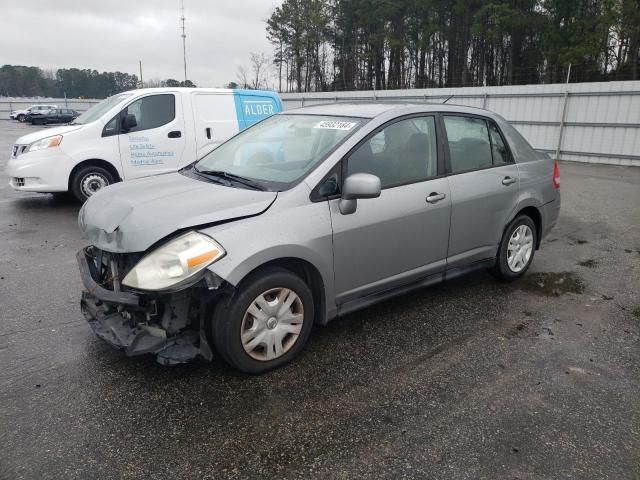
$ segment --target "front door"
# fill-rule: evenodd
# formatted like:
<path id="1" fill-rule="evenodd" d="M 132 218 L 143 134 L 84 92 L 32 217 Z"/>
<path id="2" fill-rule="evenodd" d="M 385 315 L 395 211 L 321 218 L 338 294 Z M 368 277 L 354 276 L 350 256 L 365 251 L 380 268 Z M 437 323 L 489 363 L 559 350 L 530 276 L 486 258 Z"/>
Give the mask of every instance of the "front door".
<path id="1" fill-rule="evenodd" d="M 503 137 L 493 121 L 481 117 L 446 115 L 442 117 L 447 137 L 450 174 L 448 178 L 451 192 L 452 207 L 448 259 L 448 268 L 454 268 L 495 257 L 503 231 L 517 204 L 519 189 L 519 176 L 518 169 Z"/>
<path id="2" fill-rule="evenodd" d="M 450 197 L 447 178 L 435 178 L 438 173 L 436 128 L 433 115 L 403 119 L 387 125 L 363 143 L 345 159 L 344 176 L 361 172 L 374 174 L 381 179 L 382 191 L 380 198 L 359 200 L 355 213 L 346 216 L 339 212 L 339 199 L 330 200 L 334 247 L 334 263 L 336 298 L 338 305 L 359 299 L 367 295 L 412 283 L 433 274 L 444 272 L 449 231 Z"/>
<path id="3" fill-rule="evenodd" d="M 178 170 L 185 146 L 185 135 L 181 101 L 180 97 L 170 93 L 149 95 L 136 99 L 123 110 L 118 118 L 121 124 L 127 115 L 135 116 L 137 125 L 128 131 L 120 130 L 118 137 L 121 162 L 125 180 Z"/>

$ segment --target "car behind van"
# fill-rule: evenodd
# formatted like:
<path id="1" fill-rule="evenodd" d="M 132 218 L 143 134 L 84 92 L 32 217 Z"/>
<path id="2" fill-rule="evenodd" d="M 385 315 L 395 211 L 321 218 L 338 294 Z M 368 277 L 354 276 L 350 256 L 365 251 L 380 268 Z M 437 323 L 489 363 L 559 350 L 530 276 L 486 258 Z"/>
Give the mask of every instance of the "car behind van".
<path id="1" fill-rule="evenodd" d="M 32 114 L 43 114 L 53 109 L 57 109 L 59 107 L 56 105 L 50 105 L 32 105 L 26 109 L 22 109 L 16 110 L 10 112 L 10 118 L 15 119 L 22 123 L 26 121 L 28 116 Z"/>
<path id="2" fill-rule="evenodd" d="M 67 125 L 38 131 L 19 138 L 13 146 L 7 169 L 11 187 L 17 190 L 35 192 L 72 192 L 80 201 L 84 201 L 97 191 L 115 182 L 176 171 L 208 153 L 225 140 L 247 127 L 283 109 L 281 101 L 275 92 L 252 90 L 188 88 L 153 88 L 124 92 L 108 98 L 93 107 Z"/>

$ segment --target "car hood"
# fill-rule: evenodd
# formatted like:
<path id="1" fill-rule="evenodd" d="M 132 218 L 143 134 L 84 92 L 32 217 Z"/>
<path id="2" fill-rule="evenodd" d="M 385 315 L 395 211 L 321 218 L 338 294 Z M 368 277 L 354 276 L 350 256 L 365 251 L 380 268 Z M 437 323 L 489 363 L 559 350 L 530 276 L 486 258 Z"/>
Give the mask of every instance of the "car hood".
<path id="1" fill-rule="evenodd" d="M 14 143 L 22 145 L 30 144 L 36 141 L 49 137 L 62 134 L 70 133 L 70 132 L 78 130 L 85 125 L 64 125 L 57 127 L 44 129 L 22 136 Z"/>
<path id="2" fill-rule="evenodd" d="M 277 197 L 277 192 L 268 192 L 229 187 L 197 180 L 175 172 L 116 184 L 102 190 L 90 197 L 80 211 L 78 220 L 83 237 L 99 248 L 112 252 L 141 252 L 170 234 L 180 230 L 261 214 L 268 209 Z"/>

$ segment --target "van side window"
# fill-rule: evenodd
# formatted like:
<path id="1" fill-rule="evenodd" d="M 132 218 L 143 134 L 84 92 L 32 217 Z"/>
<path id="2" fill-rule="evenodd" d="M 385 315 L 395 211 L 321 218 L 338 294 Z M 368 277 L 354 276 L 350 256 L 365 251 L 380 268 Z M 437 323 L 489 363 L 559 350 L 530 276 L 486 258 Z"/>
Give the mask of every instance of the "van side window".
<path id="1" fill-rule="evenodd" d="M 492 154 L 488 128 L 485 120 L 480 118 L 451 116 L 444 116 L 444 123 L 448 139 L 448 143 L 451 173 L 490 167 L 492 166 Z"/>
<path id="2" fill-rule="evenodd" d="M 348 158 L 347 169 L 347 176 L 356 173 L 370 173 L 379 177 L 383 188 L 422 181 L 437 174 L 437 150 L 435 126 L 435 119 L 431 116 L 409 118 L 390 124 L 374 135 L 356 149 Z"/>
<path id="3" fill-rule="evenodd" d="M 175 117 L 175 97 L 171 94 L 163 94 L 144 97 L 137 100 L 130 104 L 123 112 L 123 117 L 131 113 L 136 116 L 137 126 L 132 128 L 129 132 L 134 132 L 156 128 L 171 122 Z"/>
<path id="4" fill-rule="evenodd" d="M 509 150 L 506 145 L 496 125 L 489 121 L 489 129 L 491 137 L 493 160 L 494 165 L 501 165 L 511 163 L 513 163 Z"/>

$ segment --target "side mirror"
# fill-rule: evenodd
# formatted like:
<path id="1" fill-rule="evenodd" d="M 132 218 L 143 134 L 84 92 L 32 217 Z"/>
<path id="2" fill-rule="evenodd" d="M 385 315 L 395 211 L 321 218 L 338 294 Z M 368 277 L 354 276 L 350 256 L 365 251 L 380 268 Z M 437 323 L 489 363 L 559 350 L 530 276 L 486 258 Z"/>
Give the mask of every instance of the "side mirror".
<path id="1" fill-rule="evenodd" d="M 122 120 L 122 129 L 126 132 L 137 126 L 137 122 L 136 118 L 134 114 L 127 114 Z"/>
<path id="2" fill-rule="evenodd" d="M 380 196 L 381 192 L 381 182 L 378 176 L 365 173 L 355 173 L 346 178 L 343 184 L 341 199 L 339 203 L 340 212 L 344 215 L 352 214 L 356 211 L 358 199 L 376 198 Z"/>

